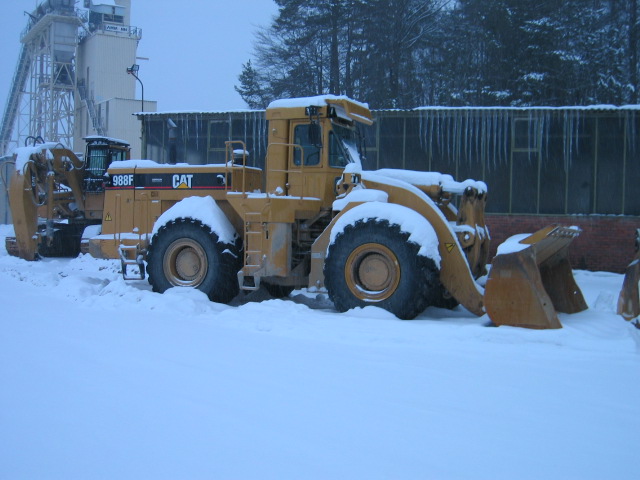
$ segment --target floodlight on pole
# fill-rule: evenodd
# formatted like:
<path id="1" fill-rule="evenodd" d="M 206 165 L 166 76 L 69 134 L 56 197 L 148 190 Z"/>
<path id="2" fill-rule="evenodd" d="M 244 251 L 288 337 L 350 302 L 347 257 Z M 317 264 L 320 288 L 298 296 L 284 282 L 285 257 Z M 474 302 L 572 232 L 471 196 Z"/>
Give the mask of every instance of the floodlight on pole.
<path id="1" fill-rule="evenodd" d="M 131 67 L 127 67 L 126 72 L 127 70 L 127 73 L 133 76 L 139 82 L 141 86 L 142 104 L 142 112 L 144 112 L 144 86 L 142 82 L 138 76 L 139 69 L 139 65 L 134 63 Z"/>

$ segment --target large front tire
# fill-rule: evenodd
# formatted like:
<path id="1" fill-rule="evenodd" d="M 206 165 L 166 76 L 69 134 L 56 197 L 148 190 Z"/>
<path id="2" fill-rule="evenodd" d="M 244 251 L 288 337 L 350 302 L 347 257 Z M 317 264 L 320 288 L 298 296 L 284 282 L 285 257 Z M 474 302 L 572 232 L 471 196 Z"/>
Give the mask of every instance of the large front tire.
<path id="1" fill-rule="evenodd" d="M 237 277 L 238 254 L 236 246 L 219 242 L 218 237 L 209 227 L 196 220 L 178 218 L 161 227 L 152 239 L 147 256 L 149 283 L 153 286 L 153 291 L 161 293 L 172 287 L 180 286 L 197 288 L 206 294 L 210 300 L 221 303 L 228 303 L 238 294 L 239 288 Z"/>
<path id="2" fill-rule="evenodd" d="M 413 319 L 432 303 L 434 293 L 438 284 L 438 273 L 435 263 L 432 259 L 418 254 L 420 246 L 408 240 L 409 234 L 401 231 L 399 226 L 384 220 L 369 219 L 357 221 L 354 225 L 348 225 L 335 239 L 329 248 L 324 268 L 325 284 L 329 296 L 338 311 L 344 312 L 352 308 L 373 305 L 387 310 L 401 319 Z"/>

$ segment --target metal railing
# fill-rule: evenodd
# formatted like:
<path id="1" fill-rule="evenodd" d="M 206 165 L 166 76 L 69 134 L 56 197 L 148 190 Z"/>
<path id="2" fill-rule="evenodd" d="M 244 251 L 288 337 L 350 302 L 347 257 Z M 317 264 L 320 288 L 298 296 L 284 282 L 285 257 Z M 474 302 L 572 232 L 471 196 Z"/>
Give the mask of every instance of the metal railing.
<path id="1" fill-rule="evenodd" d="M 235 188 L 235 183 L 232 172 L 232 168 L 235 163 L 235 151 L 240 149 L 233 149 L 234 145 L 238 145 L 241 146 L 243 152 L 242 157 L 242 181 L 241 183 L 242 187 L 241 192 L 246 195 L 246 171 L 247 155 L 246 144 L 242 141 L 225 141 L 225 164 L 226 168 L 225 179 L 225 186 L 228 188 L 229 177 L 232 181 L 231 188 Z"/>
<path id="2" fill-rule="evenodd" d="M 85 29 L 80 32 L 78 36 L 78 41 L 81 42 L 85 39 L 93 35 L 97 32 L 108 32 L 135 38 L 139 41 L 142 37 L 142 29 L 135 26 L 104 24 L 97 25 L 91 25 L 89 29 Z"/>
<path id="3" fill-rule="evenodd" d="M 99 135 L 104 136 L 105 132 L 104 128 L 102 127 L 102 123 L 101 119 L 97 114 L 93 100 L 87 95 L 86 87 L 83 81 L 79 81 L 77 85 L 78 92 L 82 101 L 84 102 L 87 108 L 93 127 Z"/>

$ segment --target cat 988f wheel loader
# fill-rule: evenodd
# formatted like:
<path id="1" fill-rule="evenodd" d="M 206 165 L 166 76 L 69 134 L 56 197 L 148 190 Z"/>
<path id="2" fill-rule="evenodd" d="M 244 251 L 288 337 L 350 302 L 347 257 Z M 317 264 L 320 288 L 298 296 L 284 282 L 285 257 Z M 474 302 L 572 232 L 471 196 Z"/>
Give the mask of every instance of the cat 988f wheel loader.
<path id="1" fill-rule="evenodd" d="M 403 319 L 412 319 L 429 306 L 451 307 L 460 304 L 478 316 L 487 313 L 495 324 L 543 328 L 560 328 L 556 310 L 572 313 L 586 307 L 567 260 L 567 247 L 579 230 L 555 226 L 516 242 L 495 259 L 484 290 L 478 280 L 486 275 L 490 239 L 484 217 L 488 189 L 483 182 L 468 180 L 460 182 L 445 174 L 387 169 L 371 171 L 362 170 L 358 125 L 372 125 L 373 119 L 367 106 L 342 96 L 323 96 L 275 101 L 266 109 L 269 131 L 265 170 L 247 166 L 246 145 L 236 141 L 226 142 L 227 162 L 220 165 L 165 165 L 146 160 L 112 161 L 106 175 L 100 232 L 83 239 L 85 249 L 94 257 L 121 259 L 125 278 L 146 276 L 156 292 L 180 285 L 198 288 L 215 301 L 228 302 L 240 291 L 252 291 L 263 285 L 274 296 L 285 296 L 297 287 L 326 292 L 339 311 L 371 305 L 382 307 Z M 23 178 L 23 197 L 31 196 L 34 175 L 29 167 L 16 170 Z M 78 167 L 71 162 L 64 169 L 53 152 L 52 170 L 63 172 Z M 81 195 L 67 182 L 76 199 Z"/>

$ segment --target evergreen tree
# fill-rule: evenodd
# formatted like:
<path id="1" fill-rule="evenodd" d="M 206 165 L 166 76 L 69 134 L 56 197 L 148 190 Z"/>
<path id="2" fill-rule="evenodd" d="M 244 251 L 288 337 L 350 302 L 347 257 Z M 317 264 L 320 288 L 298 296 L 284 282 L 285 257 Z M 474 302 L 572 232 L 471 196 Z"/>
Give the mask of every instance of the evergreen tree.
<path id="1" fill-rule="evenodd" d="M 269 102 L 269 95 L 266 93 L 264 83 L 261 79 L 258 73 L 253 67 L 250 60 L 245 64 L 243 64 L 243 70 L 239 77 L 240 85 L 233 88 L 240 94 L 242 99 L 246 102 L 250 109 L 264 109 Z"/>
<path id="2" fill-rule="evenodd" d="M 536 2 L 517 0 L 275 0 L 280 10 L 273 23 L 259 31 L 255 49 L 255 62 L 244 63 L 237 89 L 250 107 L 263 106 L 275 98 L 324 94 L 345 94 L 369 102 L 373 108 L 404 108 L 427 104 L 456 105 L 574 105 L 639 102 L 638 0 L 540 0 Z"/>

